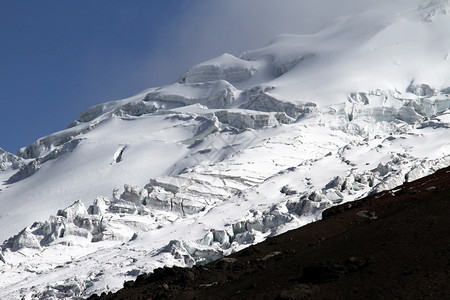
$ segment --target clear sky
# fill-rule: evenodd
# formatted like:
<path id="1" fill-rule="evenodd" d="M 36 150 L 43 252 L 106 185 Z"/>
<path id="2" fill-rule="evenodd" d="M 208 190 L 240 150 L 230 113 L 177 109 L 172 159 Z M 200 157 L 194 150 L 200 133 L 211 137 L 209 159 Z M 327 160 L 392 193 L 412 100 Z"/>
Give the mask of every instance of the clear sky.
<path id="1" fill-rule="evenodd" d="M 338 0 L 335 7 L 323 7 L 320 0 L 311 1 L 267 0 L 134 0 L 126 1 L 104 0 L 28 0 L 0 0 L 0 147 L 13 153 L 41 137 L 66 128 L 84 110 L 93 105 L 131 96 L 147 88 L 171 83 L 175 81 L 191 66 L 226 52 L 238 55 L 247 50 L 262 47 L 280 33 L 309 33 L 320 29 L 312 17 L 320 15 L 324 19 L 334 18 L 342 6 L 360 0 Z"/>

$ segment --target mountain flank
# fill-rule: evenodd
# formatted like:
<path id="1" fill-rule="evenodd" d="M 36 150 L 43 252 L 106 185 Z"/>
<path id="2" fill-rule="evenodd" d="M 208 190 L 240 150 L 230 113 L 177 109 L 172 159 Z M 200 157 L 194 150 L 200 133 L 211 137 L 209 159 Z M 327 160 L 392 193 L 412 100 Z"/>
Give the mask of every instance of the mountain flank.
<path id="1" fill-rule="evenodd" d="M 124 282 L 124 288 L 113 294 L 93 295 L 87 299 L 362 299 L 384 299 L 393 297 L 399 299 L 445 299 L 450 297 L 450 203 L 450 166 L 433 174 L 390 190 L 375 194 L 363 199 L 333 207 L 324 211 L 322 220 L 268 239 L 264 242 L 208 264 L 191 268 L 158 268 L 150 275 L 142 274 L 134 281 Z"/>

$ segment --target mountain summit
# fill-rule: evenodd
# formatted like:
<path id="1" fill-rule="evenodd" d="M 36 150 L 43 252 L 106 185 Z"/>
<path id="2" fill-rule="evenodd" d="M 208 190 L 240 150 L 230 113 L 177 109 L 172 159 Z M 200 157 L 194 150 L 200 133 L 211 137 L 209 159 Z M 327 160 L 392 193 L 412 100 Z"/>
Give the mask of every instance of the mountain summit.
<path id="1" fill-rule="evenodd" d="M 0 149 L 0 240 L 4 240 L 0 254 L 1 285 L 0 298 L 9 299 L 11 295 L 41 299 L 82 297 L 121 287 L 124 281 L 164 265 L 190 266 L 209 262 L 275 235 L 320 219 L 324 209 L 394 187 L 432 173 L 450 164 L 450 34 L 449 1 L 387 1 L 359 14 L 340 17 L 313 35 L 279 35 L 267 47 L 243 53 L 238 58 L 228 53 L 193 67 L 172 84 L 146 90 L 130 98 L 96 105 L 83 112 L 67 129 L 42 138 L 13 155 Z"/>

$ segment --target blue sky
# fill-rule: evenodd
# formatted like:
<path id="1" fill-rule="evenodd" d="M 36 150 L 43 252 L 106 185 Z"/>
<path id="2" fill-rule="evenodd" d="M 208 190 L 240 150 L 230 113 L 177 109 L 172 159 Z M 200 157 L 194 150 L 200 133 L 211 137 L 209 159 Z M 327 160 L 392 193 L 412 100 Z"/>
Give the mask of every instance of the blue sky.
<path id="1" fill-rule="evenodd" d="M 28 145 L 41 136 L 63 129 L 85 109 L 95 104 L 129 96 L 149 86 L 162 84 L 171 79 L 170 72 L 153 77 L 141 65 L 160 50 L 161 44 L 169 45 L 170 39 L 160 28 L 164 26 L 167 33 L 183 12 L 183 1 L 20 1 L 0 1 L 0 60 L 1 118 L 0 147 L 14 153 L 21 147 Z M 161 12 L 166 16 L 166 20 L 162 19 Z"/>
<path id="2" fill-rule="evenodd" d="M 335 16 L 342 3 L 357 0 L 340 0 L 336 7 L 323 9 L 321 0 L 312 1 L 264 0 L 155 0 L 151 1 L 79 0 L 68 1 L 46 0 L 38 1 L 0 0 L 0 126 L 0 147 L 13 153 L 41 137 L 63 129 L 88 107 L 100 103 L 128 97 L 144 89 L 174 82 L 191 66 L 226 52 L 237 55 L 246 50 L 262 47 L 279 33 L 307 33 L 319 30 L 312 17 L 318 15 L 326 19 Z"/>

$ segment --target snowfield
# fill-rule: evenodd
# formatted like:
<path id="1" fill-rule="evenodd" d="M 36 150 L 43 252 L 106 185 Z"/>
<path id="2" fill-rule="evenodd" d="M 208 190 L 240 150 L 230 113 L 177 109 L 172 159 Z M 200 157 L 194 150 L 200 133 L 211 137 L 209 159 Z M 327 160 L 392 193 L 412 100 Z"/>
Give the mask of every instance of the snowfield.
<path id="1" fill-rule="evenodd" d="M 266 47 L 244 53 L 239 57 L 226 54 L 193 67 L 172 84 L 144 91 L 130 98 L 97 105 L 84 112 L 66 129 L 40 139 L 15 155 L 0 150 L 0 238 L 2 242 L 0 254 L 0 299 L 27 299 L 82 298 L 92 294 L 120 288 L 125 280 L 165 265 L 191 266 L 216 259 L 275 235 L 320 219 L 323 210 L 336 204 L 352 201 L 371 193 L 389 189 L 429 174 L 450 164 L 450 1 L 390 1 L 357 15 L 341 16 L 315 34 L 299 36 L 283 35 L 276 38 Z"/>

